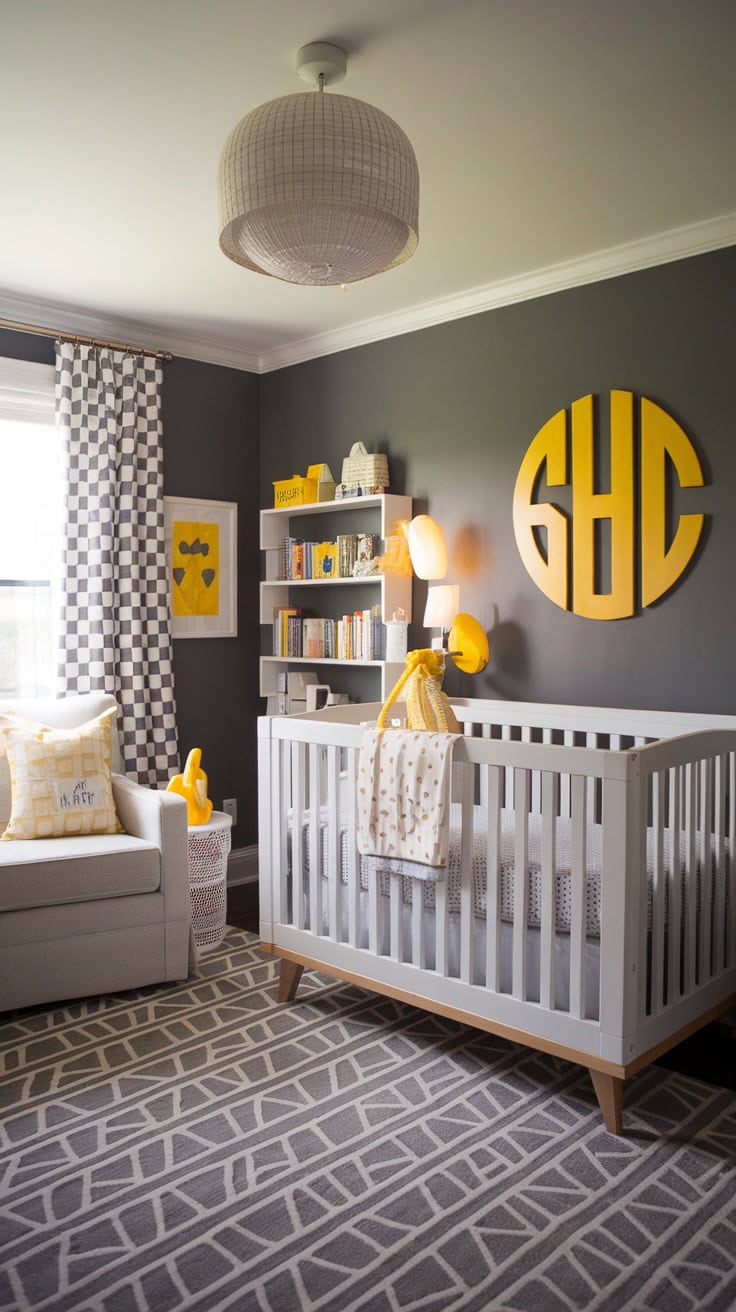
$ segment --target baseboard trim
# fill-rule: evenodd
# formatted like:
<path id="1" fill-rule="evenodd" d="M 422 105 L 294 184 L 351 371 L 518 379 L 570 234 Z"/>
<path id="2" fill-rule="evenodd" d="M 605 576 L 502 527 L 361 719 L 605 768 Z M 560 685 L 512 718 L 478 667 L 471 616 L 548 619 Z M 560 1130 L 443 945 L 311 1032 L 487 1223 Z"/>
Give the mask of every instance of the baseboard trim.
<path id="1" fill-rule="evenodd" d="M 258 845 L 253 845 L 246 847 L 238 848 L 231 851 L 228 858 L 227 875 L 227 885 L 231 886 L 255 882 L 258 878 Z"/>

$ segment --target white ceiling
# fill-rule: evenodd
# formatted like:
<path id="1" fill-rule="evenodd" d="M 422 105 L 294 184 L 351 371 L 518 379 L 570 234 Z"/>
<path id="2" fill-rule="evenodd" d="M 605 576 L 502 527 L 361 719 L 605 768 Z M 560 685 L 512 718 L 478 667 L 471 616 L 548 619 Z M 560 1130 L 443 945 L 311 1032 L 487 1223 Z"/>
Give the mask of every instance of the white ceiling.
<path id="1" fill-rule="evenodd" d="M 269 0 L 0 0 L 0 316 L 67 331 L 107 335 L 197 358 L 261 371 L 549 290 L 736 242 L 736 2 L 730 0 Z M 400 268 L 348 288 L 298 288 L 246 271 L 225 258 L 218 248 L 215 176 L 220 149 L 234 124 L 258 103 L 305 88 L 295 73 L 296 50 L 313 40 L 331 40 L 348 50 L 348 72 L 336 91 L 374 103 L 398 121 L 413 143 L 420 170 L 420 239 L 417 254 Z"/>

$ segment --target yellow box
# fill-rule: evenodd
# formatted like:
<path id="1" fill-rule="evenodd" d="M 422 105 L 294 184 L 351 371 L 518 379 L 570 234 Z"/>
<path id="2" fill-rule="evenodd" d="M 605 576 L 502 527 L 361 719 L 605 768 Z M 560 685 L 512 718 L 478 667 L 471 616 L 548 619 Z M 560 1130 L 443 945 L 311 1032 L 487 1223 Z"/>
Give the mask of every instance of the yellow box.
<path id="1" fill-rule="evenodd" d="M 274 508 L 303 505 L 316 502 L 318 498 L 317 494 L 318 484 L 317 479 L 294 474 L 289 480 L 273 481 L 274 493 Z"/>
<path id="2" fill-rule="evenodd" d="M 307 478 L 317 480 L 317 496 L 313 499 L 321 502 L 334 500 L 336 485 L 329 467 L 326 463 L 319 463 L 308 466 Z"/>

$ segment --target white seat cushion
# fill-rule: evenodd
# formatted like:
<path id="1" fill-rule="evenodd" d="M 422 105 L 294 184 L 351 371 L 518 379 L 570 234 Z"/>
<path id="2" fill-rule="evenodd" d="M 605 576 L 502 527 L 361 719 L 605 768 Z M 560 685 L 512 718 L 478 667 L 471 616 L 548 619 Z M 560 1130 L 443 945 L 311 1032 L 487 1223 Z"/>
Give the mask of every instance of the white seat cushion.
<path id="1" fill-rule="evenodd" d="M 15 841 L 0 844 L 0 912 L 154 892 L 161 885 L 160 852 L 156 845 L 129 835 L 106 835 Z"/>

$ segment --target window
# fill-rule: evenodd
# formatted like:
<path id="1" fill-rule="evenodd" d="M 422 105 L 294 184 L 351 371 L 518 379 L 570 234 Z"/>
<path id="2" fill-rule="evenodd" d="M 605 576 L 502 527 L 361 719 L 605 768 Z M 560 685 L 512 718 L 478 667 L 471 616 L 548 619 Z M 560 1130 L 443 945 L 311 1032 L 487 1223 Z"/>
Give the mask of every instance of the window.
<path id="1" fill-rule="evenodd" d="M 54 422 L 54 367 L 0 358 L 0 698 L 43 695 L 53 692 L 56 684 L 58 595 L 61 549 L 63 482 L 60 439 Z"/>

